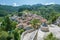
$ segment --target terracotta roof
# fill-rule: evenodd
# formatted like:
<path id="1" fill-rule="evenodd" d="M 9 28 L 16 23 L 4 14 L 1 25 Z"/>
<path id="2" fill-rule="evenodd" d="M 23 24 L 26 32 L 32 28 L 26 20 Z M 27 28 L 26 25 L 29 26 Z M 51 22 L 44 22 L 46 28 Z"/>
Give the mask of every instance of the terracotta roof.
<path id="1" fill-rule="evenodd" d="M 48 20 L 44 19 L 44 18 L 35 14 L 31 14 L 31 15 L 30 14 L 27 14 L 28 16 L 25 17 L 23 15 L 22 18 L 19 19 L 16 19 L 21 22 L 17 26 L 23 25 L 24 27 L 28 26 L 28 25 L 31 26 L 31 24 L 28 24 L 30 22 L 30 20 L 32 20 L 32 19 L 39 19 L 41 22 L 46 22 Z M 25 19 L 23 20 L 23 18 Z M 30 15 L 30 16 L 29 16 Z"/>
<path id="2" fill-rule="evenodd" d="M 41 19 L 41 22 L 46 22 L 48 20 L 44 19 Z"/>

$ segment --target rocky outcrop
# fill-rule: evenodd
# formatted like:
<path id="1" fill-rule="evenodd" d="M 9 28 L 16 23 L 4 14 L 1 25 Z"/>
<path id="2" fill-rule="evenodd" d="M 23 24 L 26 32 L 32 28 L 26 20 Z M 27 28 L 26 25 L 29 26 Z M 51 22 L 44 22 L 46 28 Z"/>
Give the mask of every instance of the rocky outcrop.
<path id="1" fill-rule="evenodd" d="M 40 28 L 37 30 L 30 30 L 23 33 L 21 37 L 21 40 L 44 40 L 44 36 L 45 37 L 50 33 L 52 32 L 55 37 L 56 35 L 56 38 L 60 39 L 60 27 L 59 27 L 55 25 L 52 27 L 52 25 L 47 26 L 49 27 L 49 32 L 45 32 L 41 31 L 41 28 Z"/>
<path id="2" fill-rule="evenodd" d="M 60 26 L 60 18 L 59 16 L 57 20 L 56 20 L 55 24 Z"/>
<path id="3" fill-rule="evenodd" d="M 25 40 L 23 39 L 25 35 L 34 31 L 34 29 L 32 29 L 27 31 L 26 31 L 22 33 L 21 38 L 21 40 Z M 28 37 L 28 36 L 27 35 L 27 37 Z"/>

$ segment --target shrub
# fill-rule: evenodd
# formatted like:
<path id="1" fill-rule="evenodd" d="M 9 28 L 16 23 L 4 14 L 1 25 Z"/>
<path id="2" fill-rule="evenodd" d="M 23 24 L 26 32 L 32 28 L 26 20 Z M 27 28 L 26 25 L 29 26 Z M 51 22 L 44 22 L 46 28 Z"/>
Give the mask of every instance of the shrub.
<path id="1" fill-rule="evenodd" d="M 55 38 L 51 32 L 48 36 L 47 35 L 45 39 L 44 37 L 44 40 L 58 40 L 56 37 Z"/>

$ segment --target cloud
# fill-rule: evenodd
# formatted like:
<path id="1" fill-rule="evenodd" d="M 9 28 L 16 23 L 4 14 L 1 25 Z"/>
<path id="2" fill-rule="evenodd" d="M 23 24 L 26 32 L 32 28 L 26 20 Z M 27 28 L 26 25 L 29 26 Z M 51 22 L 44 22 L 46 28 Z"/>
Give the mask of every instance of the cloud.
<path id="1" fill-rule="evenodd" d="M 56 4 L 54 2 L 49 2 L 51 3 L 46 3 L 43 5 L 47 5 Z"/>
<path id="2" fill-rule="evenodd" d="M 17 6 L 17 3 L 13 3 L 13 6 Z"/>

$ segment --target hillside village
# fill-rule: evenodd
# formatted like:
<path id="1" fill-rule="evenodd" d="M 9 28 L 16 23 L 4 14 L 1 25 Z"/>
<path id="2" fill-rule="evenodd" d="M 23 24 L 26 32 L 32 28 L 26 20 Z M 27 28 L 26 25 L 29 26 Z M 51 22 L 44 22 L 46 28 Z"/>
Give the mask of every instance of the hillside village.
<path id="1" fill-rule="evenodd" d="M 60 0 L 0 0 L 0 40 L 60 40 Z"/>
<path id="2" fill-rule="evenodd" d="M 28 13 L 24 14 L 20 17 L 16 15 L 14 15 L 11 17 L 10 18 L 14 21 L 18 22 L 18 25 L 15 26 L 18 28 L 22 28 L 26 30 L 31 30 L 29 31 L 24 32 L 26 33 L 22 33 L 21 37 L 22 35 L 21 40 L 34 40 L 32 39 L 36 40 L 43 40 L 43 38 L 45 35 L 46 37 L 48 33 L 49 34 L 51 32 L 55 35 L 56 35 L 57 38 L 60 38 L 60 34 L 59 36 L 60 31 L 60 27 L 56 25 L 60 25 L 60 17 L 58 18 L 54 24 L 48 25 L 46 22 L 48 21 L 42 17 L 35 14 L 29 14 L 31 13 L 27 14 Z M 41 22 L 42 23 L 41 26 L 39 24 L 39 29 L 38 30 L 34 31 L 31 31 L 32 27 L 31 23 L 29 22 L 33 19 L 39 19 Z M 36 36 L 37 31 L 38 31 L 38 35 L 37 33 L 38 36 Z M 35 38 L 37 37 L 37 39 Z M 30 32 L 30 33 L 29 34 L 29 32 Z M 24 35 L 26 36 L 23 36 Z M 33 36 L 32 37 L 32 35 L 33 35 Z M 27 36 L 28 36 L 28 37 L 27 38 Z M 33 38 L 30 38 L 31 37 Z"/>
<path id="3" fill-rule="evenodd" d="M 60 17 L 58 17 L 56 21 L 55 20 L 54 24 L 47 24 L 47 20 L 44 18 L 36 14 L 26 13 L 21 16 L 14 15 L 9 17 L 11 20 L 17 22 L 16 28 L 20 29 L 24 29 L 25 30 L 21 35 L 21 40 L 44 40 L 44 39 L 48 34 L 52 33 L 53 35 L 54 36 L 59 39 L 56 40 L 60 40 Z M 34 30 L 30 22 L 32 22 L 30 21 L 34 19 L 37 19 L 42 23 L 38 25 L 38 29 L 36 29 Z M 2 24 L 2 23 L 1 22 L 1 24 Z M 28 36 L 28 37 L 27 38 L 27 36 Z"/>
<path id="4" fill-rule="evenodd" d="M 31 25 L 30 21 L 33 19 L 37 19 L 41 21 L 42 23 L 48 21 L 42 17 L 35 14 L 27 13 L 29 14 L 25 13 L 27 14 L 23 14 L 21 17 L 14 15 L 12 16 L 11 19 L 19 23 L 18 24 L 18 25 L 15 26 L 18 28 L 22 28 L 31 27 Z"/>

